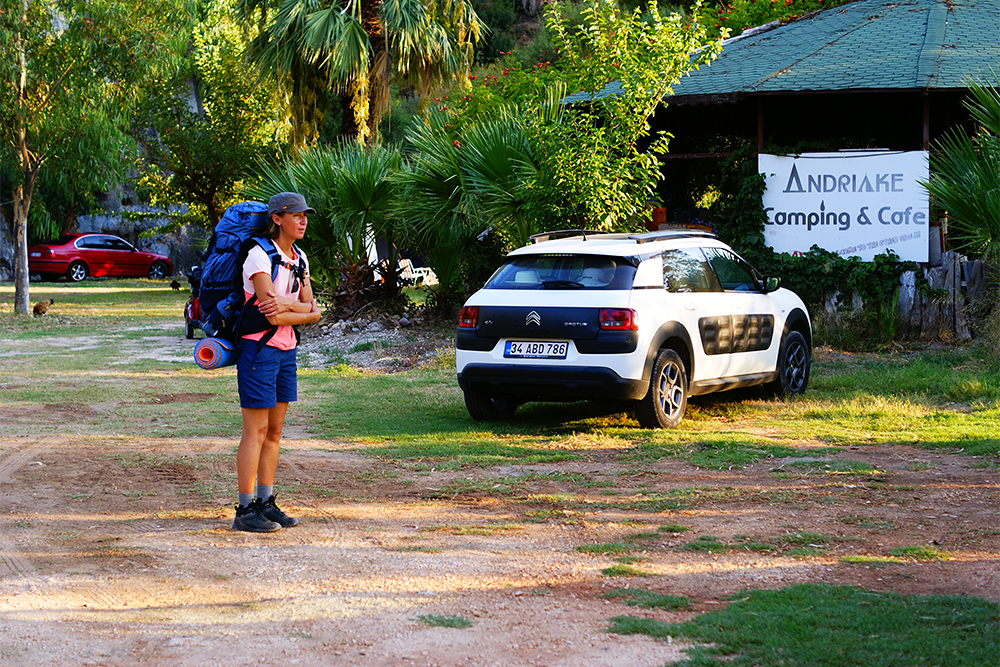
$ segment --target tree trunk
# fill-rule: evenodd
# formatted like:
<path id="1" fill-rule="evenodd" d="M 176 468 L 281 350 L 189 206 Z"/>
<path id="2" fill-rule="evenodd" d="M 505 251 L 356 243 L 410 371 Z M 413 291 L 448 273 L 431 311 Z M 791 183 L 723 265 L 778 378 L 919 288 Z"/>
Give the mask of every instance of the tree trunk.
<path id="1" fill-rule="evenodd" d="M 16 140 L 15 150 L 20 162 L 20 174 L 22 181 L 12 188 L 13 199 L 14 241 L 15 250 L 14 263 L 15 292 L 14 309 L 16 314 L 27 316 L 29 301 L 29 276 L 27 256 L 27 224 L 33 186 L 37 168 L 31 169 L 31 156 L 27 144 L 25 109 L 25 93 L 27 85 L 27 58 L 25 40 L 23 34 L 18 34 L 15 40 L 19 68 L 17 89 Z M 21 18 L 23 23 L 27 23 L 28 0 L 22 0 Z"/>
<path id="2" fill-rule="evenodd" d="M 27 315 L 29 311 L 29 278 L 27 248 L 27 215 L 30 204 L 30 196 L 25 199 L 23 185 L 17 185 L 13 190 L 14 243 L 14 269 L 15 291 L 14 305 L 15 313 L 21 315 Z"/>

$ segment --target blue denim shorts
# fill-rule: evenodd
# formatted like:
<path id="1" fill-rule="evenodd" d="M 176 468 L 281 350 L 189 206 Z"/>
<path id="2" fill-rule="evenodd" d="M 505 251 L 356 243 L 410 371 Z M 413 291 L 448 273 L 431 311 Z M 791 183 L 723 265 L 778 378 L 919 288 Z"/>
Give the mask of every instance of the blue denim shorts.
<path id="1" fill-rule="evenodd" d="M 275 407 L 278 402 L 293 402 L 297 400 L 297 373 L 296 350 L 282 350 L 251 340 L 242 340 L 240 347 L 240 355 L 237 362 L 238 384 L 241 407 L 251 409 L 269 409 Z"/>

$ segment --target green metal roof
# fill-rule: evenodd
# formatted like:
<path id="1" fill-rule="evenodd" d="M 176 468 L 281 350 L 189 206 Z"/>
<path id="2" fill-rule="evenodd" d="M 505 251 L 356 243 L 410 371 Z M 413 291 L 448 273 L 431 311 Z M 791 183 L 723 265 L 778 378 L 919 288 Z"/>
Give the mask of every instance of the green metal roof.
<path id="1" fill-rule="evenodd" d="M 1000 74 L 1000 0 L 858 0 L 782 25 L 753 29 L 727 41 L 721 54 L 715 61 L 679 81 L 673 88 L 674 97 L 790 92 L 887 89 L 897 90 L 965 88 L 964 78 L 988 74 L 991 67 Z M 621 91 L 618 82 L 611 82 L 594 96 L 598 98 Z M 590 93 L 578 93 L 566 98 L 567 103 L 590 100 Z"/>

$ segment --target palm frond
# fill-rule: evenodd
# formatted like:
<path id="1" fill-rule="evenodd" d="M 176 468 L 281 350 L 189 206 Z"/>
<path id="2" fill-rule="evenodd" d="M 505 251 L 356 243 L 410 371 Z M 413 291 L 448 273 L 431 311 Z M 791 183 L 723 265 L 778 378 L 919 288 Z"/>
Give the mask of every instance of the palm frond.
<path id="1" fill-rule="evenodd" d="M 1000 261 L 1000 78 L 994 73 L 993 83 L 969 82 L 970 96 L 965 103 L 972 116 L 980 126 L 972 136 L 958 129 L 940 139 L 930 157 L 930 178 L 924 185 L 933 201 L 949 213 L 949 237 L 957 248 L 992 261 Z"/>

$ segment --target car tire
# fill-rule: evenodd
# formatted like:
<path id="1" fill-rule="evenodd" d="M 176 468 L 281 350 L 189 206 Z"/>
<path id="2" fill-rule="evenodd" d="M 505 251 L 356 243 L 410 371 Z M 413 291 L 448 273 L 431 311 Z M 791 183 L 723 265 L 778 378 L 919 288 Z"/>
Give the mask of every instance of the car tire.
<path id="1" fill-rule="evenodd" d="M 74 261 L 68 267 L 65 275 L 67 279 L 72 282 L 80 282 L 87 278 L 89 272 L 86 264 L 81 261 Z"/>
<path id="2" fill-rule="evenodd" d="M 160 280 L 167 277 L 169 269 L 166 263 L 160 260 L 156 260 L 150 266 L 148 272 L 148 278 L 152 280 Z"/>
<path id="3" fill-rule="evenodd" d="M 645 397 L 635 403 L 635 415 L 640 425 L 646 428 L 676 428 L 681 421 L 686 410 L 688 383 L 684 362 L 676 351 L 669 349 L 663 349 L 657 354 L 652 367 L 649 389 Z"/>
<path id="4" fill-rule="evenodd" d="M 517 408 L 517 404 L 505 397 L 491 397 L 477 392 L 467 391 L 464 394 L 466 407 L 471 417 L 477 421 L 501 421 L 511 418 Z"/>
<path id="5" fill-rule="evenodd" d="M 784 397 L 803 394 L 807 386 L 811 364 L 811 351 L 802 334 L 797 331 L 789 331 L 785 336 L 779 349 L 777 369 L 778 373 L 778 379 L 767 385 L 773 394 Z"/>

